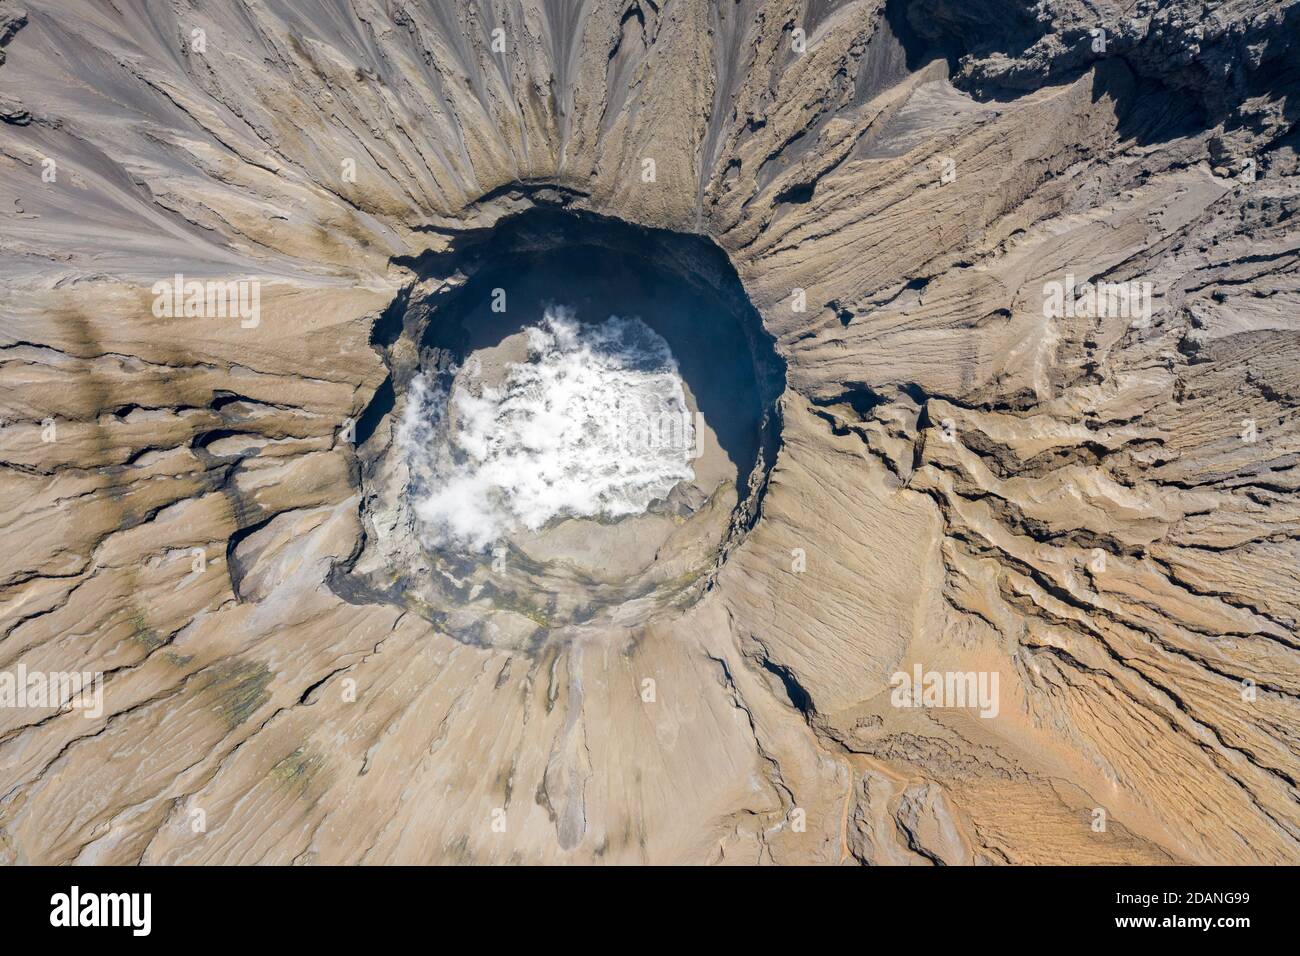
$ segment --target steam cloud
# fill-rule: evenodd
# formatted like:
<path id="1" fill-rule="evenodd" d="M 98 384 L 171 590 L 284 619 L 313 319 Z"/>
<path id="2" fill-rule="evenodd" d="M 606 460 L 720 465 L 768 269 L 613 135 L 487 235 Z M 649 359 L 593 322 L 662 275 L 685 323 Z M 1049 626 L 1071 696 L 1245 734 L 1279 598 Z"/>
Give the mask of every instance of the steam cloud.
<path id="1" fill-rule="evenodd" d="M 501 385 L 488 386 L 466 367 L 450 376 L 419 375 L 412 383 L 398 439 L 407 456 L 415 511 L 428 544 L 482 551 L 514 529 L 536 530 L 558 516 L 615 518 L 644 512 L 653 500 L 665 497 L 678 482 L 695 477 L 689 460 L 695 437 L 678 368 L 666 341 L 637 318 L 612 316 L 601 323 L 584 325 L 566 308 L 547 308 L 541 326 L 528 329 L 528 362 L 509 363 Z"/>

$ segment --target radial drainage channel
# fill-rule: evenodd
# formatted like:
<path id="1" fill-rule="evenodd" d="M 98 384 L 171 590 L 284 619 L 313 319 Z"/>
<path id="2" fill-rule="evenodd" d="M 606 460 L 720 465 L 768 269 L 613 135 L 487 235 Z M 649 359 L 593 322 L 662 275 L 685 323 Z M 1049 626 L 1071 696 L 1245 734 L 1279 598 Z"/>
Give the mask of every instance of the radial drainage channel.
<path id="1" fill-rule="evenodd" d="M 585 628 L 631 626 L 694 601 L 754 523 L 779 441 L 779 402 L 785 370 L 725 254 L 705 238 L 638 227 L 586 213 L 536 208 L 456 238 L 454 249 L 417 262 L 420 280 L 398 298 L 375 331 L 392 375 L 358 427 L 365 541 L 358 555 L 331 578 L 336 590 L 352 601 L 386 601 L 409 608 L 467 643 L 526 649 Z"/>

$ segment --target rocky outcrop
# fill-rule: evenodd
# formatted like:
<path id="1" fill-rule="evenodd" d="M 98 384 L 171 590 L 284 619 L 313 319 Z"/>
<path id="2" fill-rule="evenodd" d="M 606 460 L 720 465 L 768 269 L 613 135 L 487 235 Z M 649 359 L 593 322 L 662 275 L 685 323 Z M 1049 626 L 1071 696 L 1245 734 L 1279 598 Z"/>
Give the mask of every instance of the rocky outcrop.
<path id="1" fill-rule="evenodd" d="M 102 672 L 103 709 L 0 706 L 0 858 L 8 863 L 258 862 L 1293 863 L 1300 859 L 1300 572 L 1300 305 L 1294 1 L 1147 4 L 638 0 L 349 0 L 179 5 L 27 0 L 24 13 L 0 3 L 0 419 L 4 552 L 0 565 L 0 673 Z M 340 587 L 370 534 L 366 442 L 395 425 L 382 403 L 410 307 L 448 280 L 463 236 L 536 208 L 571 209 L 707 238 L 728 256 L 785 368 L 779 448 L 751 527 L 685 601 L 575 637 L 487 647 L 459 641 L 409 603 Z M 988 707 L 899 706 L 897 674 L 998 676 Z M 157 305 L 178 272 L 184 281 L 253 283 L 233 316 L 169 315 Z"/>

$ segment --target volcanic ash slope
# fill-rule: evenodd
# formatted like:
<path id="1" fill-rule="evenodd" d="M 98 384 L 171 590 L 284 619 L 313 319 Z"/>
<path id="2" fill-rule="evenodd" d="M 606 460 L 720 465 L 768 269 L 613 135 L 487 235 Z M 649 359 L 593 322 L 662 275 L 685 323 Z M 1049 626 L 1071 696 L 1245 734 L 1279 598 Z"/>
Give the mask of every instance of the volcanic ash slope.
<path id="1" fill-rule="evenodd" d="M 749 862 L 1300 862 L 1300 638 L 1300 230 L 1296 119 L 1300 4 L 1271 0 L 1153 4 L 963 0 L 526 0 L 147 3 L 142 0 L 0 0 L 0 508 L 0 672 L 103 672 L 103 710 L 0 707 L 0 861 L 40 863 Z M 371 331 L 416 275 L 464 233 L 546 203 L 710 237 L 728 254 L 787 367 L 781 444 L 756 523 L 698 601 L 637 626 L 518 650 L 462 644 L 397 602 L 345 600 L 330 581 L 364 541 L 357 449 L 346 439 L 389 374 Z M 173 276 L 260 281 L 259 321 L 154 317 L 152 285 Z M 997 712 L 891 705 L 891 676 L 922 671 L 997 674 Z M 1043 310 L 1050 285 L 1067 279 L 1151 286 L 1150 316 Z M 368 441 L 391 441 L 391 415 Z"/>

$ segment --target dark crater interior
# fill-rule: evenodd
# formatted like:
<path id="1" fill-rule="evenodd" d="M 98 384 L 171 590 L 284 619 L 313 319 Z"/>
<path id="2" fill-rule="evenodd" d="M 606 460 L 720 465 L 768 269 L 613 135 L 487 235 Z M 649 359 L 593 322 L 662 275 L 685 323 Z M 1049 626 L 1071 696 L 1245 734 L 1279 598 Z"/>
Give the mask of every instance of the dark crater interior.
<path id="1" fill-rule="evenodd" d="M 372 339 L 390 367 L 390 376 L 358 423 L 357 440 L 366 540 L 362 550 L 332 575 L 334 589 L 350 600 L 395 602 L 422 614 L 464 641 L 488 644 L 535 645 L 554 631 L 591 624 L 639 624 L 665 606 L 683 607 L 705 590 L 726 557 L 757 520 L 767 477 L 780 444 L 779 398 L 785 386 L 785 367 L 726 255 L 707 238 L 636 226 L 611 218 L 562 208 L 536 207 L 501 220 L 493 227 L 456 232 L 448 252 L 431 252 L 406 263 L 420 277 L 402 292 L 376 325 Z M 614 315 L 639 318 L 669 344 L 693 407 L 706 423 L 714 454 L 696 467 L 703 488 L 677 489 L 642 515 L 612 520 L 561 516 L 540 533 L 505 540 L 494 556 L 428 544 L 403 500 L 413 495 L 397 438 L 408 386 L 416 376 L 453 376 L 467 363 L 538 323 L 551 306 L 567 307 L 581 323 L 599 323 Z"/>

